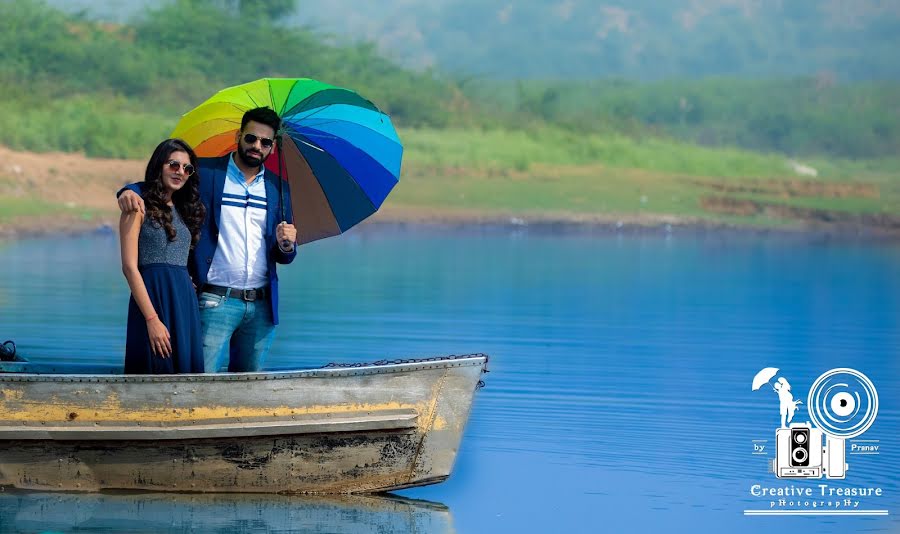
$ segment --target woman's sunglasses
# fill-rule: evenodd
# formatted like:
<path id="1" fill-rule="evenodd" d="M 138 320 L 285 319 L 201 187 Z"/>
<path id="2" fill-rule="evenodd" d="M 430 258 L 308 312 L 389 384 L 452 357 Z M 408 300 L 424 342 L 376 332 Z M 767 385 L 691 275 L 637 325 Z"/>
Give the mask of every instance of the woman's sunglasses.
<path id="1" fill-rule="evenodd" d="M 184 171 L 185 175 L 190 176 L 194 174 L 195 169 L 192 164 L 183 164 L 177 161 L 173 160 L 169 160 L 166 164 L 172 172 L 177 172 L 183 166 Z"/>
<path id="2" fill-rule="evenodd" d="M 271 148 L 274 142 L 273 139 L 263 137 L 259 137 L 255 135 L 250 133 L 245 133 L 243 138 L 246 143 L 251 145 L 255 144 L 257 140 L 259 140 L 263 148 Z"/>

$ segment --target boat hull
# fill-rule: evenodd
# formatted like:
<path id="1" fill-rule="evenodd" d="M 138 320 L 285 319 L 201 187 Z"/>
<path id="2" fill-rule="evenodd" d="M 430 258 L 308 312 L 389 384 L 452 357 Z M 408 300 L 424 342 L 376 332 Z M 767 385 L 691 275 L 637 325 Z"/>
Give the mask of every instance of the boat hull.
<path id="1" fill-rule="evenodd" d="M 159 375 L 155 376 L 0 374 L 0 485 L 37 490 L 90 491 L 109 489 L 210 492 L 319 493 L 378 492 L 439 482 L 450 475 L 476 388 L 487 360 L 483 355 L 420 362 L 273 373 L 238 373 L 215 375 Z"/>

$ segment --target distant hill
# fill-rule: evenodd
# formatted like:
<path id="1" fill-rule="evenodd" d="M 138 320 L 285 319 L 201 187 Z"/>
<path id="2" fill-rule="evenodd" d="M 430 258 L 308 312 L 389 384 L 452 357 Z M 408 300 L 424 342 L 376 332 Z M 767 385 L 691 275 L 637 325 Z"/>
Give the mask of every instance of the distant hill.
<path id="1" fill-rule="evenodd" d="M 408 67 L 433 67 L 455 75 L 500 78 L 577 78 L 619 77 L 649 79 L 715 76 L 776 77 L 829 74 L 839 80 L 900 79 L 900 2 L 881 0 L 693 0 L 671 1 L 649 0 L 426 0 L 331 0 L 327 2 L 298 1 L 299 8 L 288 23 L 306 25 L 320 33 L 331 33 L 337 41 L 360 40 L 375 42 L 380 50 Z M 86 8 L 95 15 L 119 19 L 138 13 L 138 6 L 161 2 L 56 0 L 49 3 L 71 10 Z"/>

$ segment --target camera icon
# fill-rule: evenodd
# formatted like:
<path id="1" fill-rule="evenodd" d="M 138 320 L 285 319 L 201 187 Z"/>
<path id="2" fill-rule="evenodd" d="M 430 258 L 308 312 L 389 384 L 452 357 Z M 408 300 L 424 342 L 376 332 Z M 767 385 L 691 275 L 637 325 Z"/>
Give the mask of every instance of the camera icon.
<path id="1" fill-rule="evenodd" d="M 817 378 L 810 389 L 807 401 L 807 408 L 812 422 L 790 424 L 788 428 L 776 429 L 776 455 L 772 465 L 773 471 L 778 478 L 818 478 L 845 479 L 847 469 L 845 440 L 858 436 L 867 430 L 874 421 L 877 414 L 878 402 L 877 392 L 869 378 L 855 369 L 839 368 L 828 371 Z"/>
<path id="2" fill-rule="evenodd" d="M 844 478 L 846 472 L 844 440 L 827 438 L 823 448 L 823 431 L 808 424 L 792 424 L 790 428 L 780 428 L 776 430 L 776 456 L 774 460 L 773 469 L 778 478 L 820 478 L 824 475 L 828 478 Z"/>

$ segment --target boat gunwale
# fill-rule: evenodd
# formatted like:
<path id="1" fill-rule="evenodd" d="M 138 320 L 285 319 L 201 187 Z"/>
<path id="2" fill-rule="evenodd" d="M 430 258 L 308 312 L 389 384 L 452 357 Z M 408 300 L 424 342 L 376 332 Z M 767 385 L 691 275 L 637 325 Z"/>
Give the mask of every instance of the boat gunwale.
<path id="1" fill-rule="evenodd" d="M 64 382 L 119 383 L 217 382 L 222 381 L 257 381 L 314 378 L 344 377 L 399 373 L 412 371 L 474 366 L 486 366 L 489 357 L 483 354 L 409 362 L 376 364 L 376 363 L 306 369 L 291 371 L 271 371 L 224 373 L 169 374 L 161 375 L 89 374 L 34 373 L 0 372 L 0 382 Z"/>

